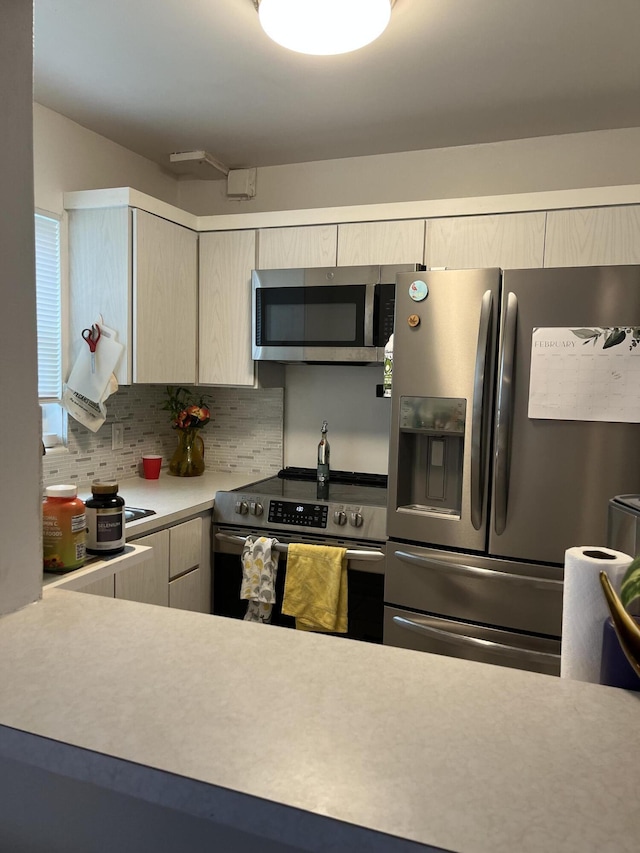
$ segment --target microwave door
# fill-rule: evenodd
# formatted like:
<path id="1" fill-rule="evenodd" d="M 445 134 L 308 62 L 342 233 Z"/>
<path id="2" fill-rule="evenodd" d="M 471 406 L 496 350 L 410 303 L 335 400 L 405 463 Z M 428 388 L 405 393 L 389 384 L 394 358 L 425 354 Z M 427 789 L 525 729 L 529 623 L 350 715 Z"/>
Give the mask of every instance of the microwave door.
<path id="1" fill-rule="evenodd" d="M 397 277 L 389 477 L 388 535 L 392 538 L 478 551 L 485 550 L 489 483 L 491 412 L 493 399 L 500 274 L 498 269 L 406 273 Z"/>
<path id="2" fill-rule="evenodd" d="M 287 285 L 263 287 L 257 286 L 254 278 L 253 299 L 253 358 L 289 361 L 328 362 L 334 361 L 369 362 L 378 360 L 377 348 L 374 344 L 375 284 L 337 284 L 333 282 L 321 284 L 297 284 L 293 278 Z"/>

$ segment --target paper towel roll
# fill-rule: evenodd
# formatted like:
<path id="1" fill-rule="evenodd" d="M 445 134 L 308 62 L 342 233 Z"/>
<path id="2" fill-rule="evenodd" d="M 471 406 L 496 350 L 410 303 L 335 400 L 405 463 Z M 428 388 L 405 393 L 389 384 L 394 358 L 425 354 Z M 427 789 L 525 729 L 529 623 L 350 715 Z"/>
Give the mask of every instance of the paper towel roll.
<path id="1" fill-rule="evenodd" d="M 578 546 L 565 551 L 561 657 L 561 677 L 595 683 L 599 683 L 602 648 L 603 624 L 609 612 L 599 578 L 599 573 L 605 570 L 615 590 L 619 592 L 621 580 L 632 559 L 629 555 L 603 546 Z"/>

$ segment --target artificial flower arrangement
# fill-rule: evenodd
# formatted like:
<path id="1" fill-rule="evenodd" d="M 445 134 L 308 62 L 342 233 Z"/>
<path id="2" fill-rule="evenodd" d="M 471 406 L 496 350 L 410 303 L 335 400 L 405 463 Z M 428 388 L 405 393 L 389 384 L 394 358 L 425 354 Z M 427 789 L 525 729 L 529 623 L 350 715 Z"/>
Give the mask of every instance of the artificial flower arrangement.
<path id="1" fill-rule="evenodd" d="M 198 431 L 210 421 L 210 410 L 206 402 L 207 395 L 202 394 L 196 397 L 190 389 L 183 386 L 175 388 L 167 386 L 167 399 L 162 408 L 170 412 L 172 428 L 178 431 L 178 445 L 169 465 L 169 473 L 179 476 L 197 476 L 202 474 L 204 470 L 204 444 Z"/>
<path id="2" fill-rule="evenodd" d="M 196 397 L 190 389 L 182 386 L 175 388 L 166 386 L 167 400 L 162 408 L 170 412 L 172 429 L 198 429 L 203 427 L 210 421 L 210 411 L 206 403 L 207 395 L 202 394 Z"/>

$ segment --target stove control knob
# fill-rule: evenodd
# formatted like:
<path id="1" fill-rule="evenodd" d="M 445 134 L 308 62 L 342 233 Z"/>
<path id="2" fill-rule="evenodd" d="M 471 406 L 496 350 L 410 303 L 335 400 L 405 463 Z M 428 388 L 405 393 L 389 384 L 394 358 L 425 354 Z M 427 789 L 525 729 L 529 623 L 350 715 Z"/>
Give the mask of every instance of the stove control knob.
<path id="1" fill-rule="evenodd" d="M 237 501 L 235 505 L 235 514 L 246 515 L 248 512 L 248 505 L 246 501 Z"/>
<path id="2" fill-rule="evenodd" d="M 333 519 L 335 523 L 341 526 L 346 524 L 347 520 L 346 512 L 342 511 L 335 511 L 334 514 Z"/>
<path id="3" fill-rule="evenodd" d="M 350 524 L 355 527 L 361 527 L 363 524 L 363 518 L 360 512 L 350 512 Z"/>
<path id="4" fill-rule="evenodd" d="M 249 505 L 249 511 L 251 515 L 257 516 L 261 516 L 263 513 L 263 505 L 256 501 L 251 501 Z"/>

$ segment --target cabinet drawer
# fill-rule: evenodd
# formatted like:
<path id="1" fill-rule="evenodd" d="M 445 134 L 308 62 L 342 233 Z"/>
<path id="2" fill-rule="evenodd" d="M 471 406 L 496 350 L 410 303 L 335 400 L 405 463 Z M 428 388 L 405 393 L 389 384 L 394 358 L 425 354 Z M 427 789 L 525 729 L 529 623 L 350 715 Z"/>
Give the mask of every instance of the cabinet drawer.
<path id="1" fill-rule="evenodd" d="M 202 537 L 202 521 L 199 517 L 170 528 L 170 549 L 169 576 L 170 580 L 199 565 L 201 561 Z"/>
<path id="2" fill-rule="evenodd" d="M 384 644 L 437 654 L 559 676 L 560 672 L 560 641 L 546 638 L 535 637 L 467 623 L 430 616 L 396 608 L 385 607 L 384 622 Z"/>
<path id="3" fill-rule="evenodd" d="M 451 618 L 559 637 L 561 633 L 562 615 L 562 587 L 563 569 L 533 564 L 526 565 L 469 554 L 457 554 L 391 542 L 387 545 L 387 565 L 385 579 L 385 603 L 418 610 Z"/>
<path id="4" fill-rule="evenodd" d="M 207 608 L 202 593 L 202 570 L 198 568 L 169 582 L 169 608 L 188 610 L 198 612 L 206 612 Z"/>

